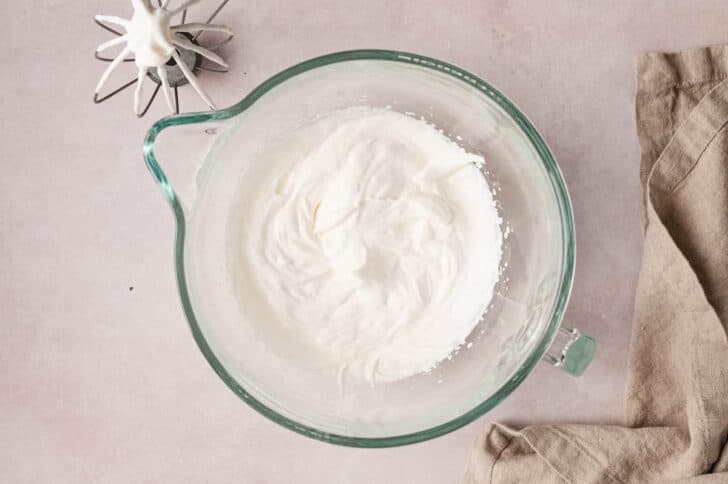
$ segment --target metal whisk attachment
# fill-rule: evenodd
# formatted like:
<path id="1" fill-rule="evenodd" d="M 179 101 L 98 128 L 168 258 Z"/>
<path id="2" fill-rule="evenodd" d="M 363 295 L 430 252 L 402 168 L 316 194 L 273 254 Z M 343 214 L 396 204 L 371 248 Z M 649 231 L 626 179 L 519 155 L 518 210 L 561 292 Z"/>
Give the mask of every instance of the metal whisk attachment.
<path id="1" fill-rule="evenodd" d="M 153 6 L 150 0 L 132 0 L 135 15 L 129 20 L 114 16 L 98 15 L 94 20 L 101 27 L 117 36 L 97 47 L 95 54 L 96 59 L 110 63 L 98 82 L 93 99 L 94 103 L 101 103 L 135 84 L 134 109 L 138 117 L 145 115 L 161 89 L 171 112 L 179 114 L 179 87 L 189 83 L 211 109 L 215 109 L 214 103 L 202 88 L 195 74 L 199 70 L 215 72 L 227 72 L 227 63 L 214 51 L 231 40 L 234 34 L 227 26 L 210 24 L 230 0 L 223 0 L 204 23 L 186 21 L 188 8 L 201 0 L 187 0 L 175 9 L 167 9 L 169 0 L 157 0 L 157 5 Z M 135 62 L 138 68 L 138 76 L 105 95 L 99 94 L 112 72 L 121 62 Z M 198 38 L 205 32 L 221 32 L 229 35 L 225 39 L 213 45 L 202 46 Z M 143 108 L 141 103 L 143 81 L 148 77 L 157 85 Z M 102 56 L 101 52 L 119 44 L 125 44 L 124 48 L 114 58 Z M 182 16 L 179 24 L 172 24 L 172 18 L 181 12 Z M 125 32 L 115 29 L 111 25 L 121 27 Z"/>

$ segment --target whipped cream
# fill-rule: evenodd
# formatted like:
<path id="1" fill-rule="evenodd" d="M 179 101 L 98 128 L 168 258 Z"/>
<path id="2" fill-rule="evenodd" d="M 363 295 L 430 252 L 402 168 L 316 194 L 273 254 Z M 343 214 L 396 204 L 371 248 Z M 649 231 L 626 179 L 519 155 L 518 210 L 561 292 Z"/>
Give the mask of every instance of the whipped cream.
<path id="1" fill-rule="evenodd" d="M 142 4 L 137 7 L 135 4 L 134 15 L 128 24 L 127 37 L 127 44 L 134 55 L 136 65 L 141 68 L 150 68 L 164 65 L 171 57 L 174 49 L 173 40 L 173 35 L 170 30 L 171 16 L 168 11 L 162 8 L 155 8 L 150 5 Z"/>
<path id="2" fill-rule="evenodd" d="M 255 160 L 256 169 L 241 186 L 241 201 L 229 220 L 233 241 L 228 255 L 241 306 L 254 313 L 257 325 L 300 346 L 323 363 L 338 368 L 340 378 L 354 378 L 372 383 L 398 380 L 429 370 L 463 343 L 490 302 L 498 276 L 501 251 L 500 220 L 487 182 L 478 168 L 484 159 L 467 152 L 424 121 L 387 109 L 356 107 L 329 114 L 278 139 Z"/>

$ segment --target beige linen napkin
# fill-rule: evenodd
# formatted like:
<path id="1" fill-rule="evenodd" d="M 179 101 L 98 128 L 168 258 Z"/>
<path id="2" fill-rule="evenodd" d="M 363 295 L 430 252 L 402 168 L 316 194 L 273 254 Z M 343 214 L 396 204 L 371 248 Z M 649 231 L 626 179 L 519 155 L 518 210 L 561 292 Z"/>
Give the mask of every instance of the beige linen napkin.
<path id="1" fill-rule="evenodd" d="M 644 197 L 645 239 L 643 259 L 636 295 L 625 409 L 625 426 L 573 425 L 538 425 L 517 431 L 496 423 L 488 426 L 473 446 L 463 482 L 467 484 L 502 483 L 638 483 L 667 482 L 728 483 L 728 339 L 728 113 L 728 47 L 710 47 L 669 54 L 650 53 L 638 58 L 636 108 L 638 135 L 641 147 L 641 177 Z"/>

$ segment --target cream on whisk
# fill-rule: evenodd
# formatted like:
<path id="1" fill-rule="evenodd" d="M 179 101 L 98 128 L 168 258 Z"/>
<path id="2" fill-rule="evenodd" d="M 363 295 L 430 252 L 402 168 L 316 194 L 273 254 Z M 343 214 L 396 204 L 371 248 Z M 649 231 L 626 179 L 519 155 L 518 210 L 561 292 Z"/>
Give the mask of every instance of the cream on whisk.
<path id="1" fill-rule="evenodd" d="M 259 326 L 295 341 L 327 365 L 334 365 L 343 377 L 374 382 L 402 379 L 431 369 L 462 344 L 489 303 L 498 277 L 501 248 L 500 220 L 488 184 L 477 167 L 484 159 L 463 150 L 430 124 L 389 109 L 358 107 L 334 112 L 288 134 L 256 159 L 255 177 L 241 187 L 241 202 L 229 221 L 235 235 L 229 256 L 240 303 L 256 312 Z"/>

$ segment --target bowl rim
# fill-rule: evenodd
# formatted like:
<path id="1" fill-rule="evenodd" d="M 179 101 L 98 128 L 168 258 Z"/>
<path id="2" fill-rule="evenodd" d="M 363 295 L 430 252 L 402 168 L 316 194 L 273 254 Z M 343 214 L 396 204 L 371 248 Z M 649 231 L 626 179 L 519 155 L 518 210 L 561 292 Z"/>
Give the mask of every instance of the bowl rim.
<path id="1" fill-rule="evenodd" d="M 532 124 L 514 103 L 493 86 L 467 71 L 446 62 L 425 56 L 400 51 L 372 49 L 335 52 L 306 60 L 282 71 L 263 82 L 237 103 L 225 109 L 168 116 L 157 121 L 149 130 L 144 142 L 143 152 L 146 164 L 171 206 L 177 227 L 174 249 L 174 256 L 178 289 L 184 312 L 197 345 L 215 372 L 231 390 L 256 411 L 273 421 L 293 431 L 318 440 L 345 446 L 371 448 L 392 447 L 425 441 L 451 432 L 475 420 L 499 404 L 528 376 L 550 345 L 561 323 L 572 287 L 575 262 L 575 234 L 572 208 L 568 192 L 561 172 L 550 149 Z M 228 119 L 244 111 L 274 87 L 304 72 L 337 63 L 362 60 L 399 62 L 438 71 L 470 86 L 489 98 L 502 108 L 523 132 L 531 143 L 545 167 L 557 200 L 561 220 L 563 247 L 560 279 L 548 326 L 540 342 L 508 381 L 488 398 L 460 416 L 438 425 L 412 433 L 383 437 L 359 437 L 326 432 L 293 420 L 268 407 L 248 393 L 228 372 L 212 351 L 200 328 L 193 310 L 185 277 L 184 253 L 186 226 L 185 214 L 179 200 L 154 154 L 154 142 L 161 131 L 167 127 Z"/>

